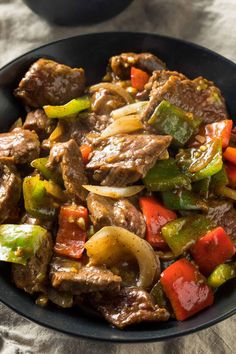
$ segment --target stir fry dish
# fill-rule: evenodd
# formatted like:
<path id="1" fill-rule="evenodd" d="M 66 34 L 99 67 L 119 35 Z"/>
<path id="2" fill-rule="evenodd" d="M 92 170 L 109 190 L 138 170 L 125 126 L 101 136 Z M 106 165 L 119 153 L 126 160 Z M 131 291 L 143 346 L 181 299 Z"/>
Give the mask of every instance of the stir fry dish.
<path id="1" fill-rule="evenodd" d="M 17 287 L 32 295 L 38 305 L 45 306 L 51 303 L 62 308 L 76 307 L 78 315 L 87 309 L 104 318 L 112 325 L 120 329 L 141 322 L 157 322 L 175 319 L 183 321 L 212 305 L 218 288 L 236 276 L 235 248 L 236 235 L 236 131 L 229 116 L 223 96 L 214 83 L 202 77 L 190 79 L 181 73 L 167 69 L 164 62 L 150 53 L 123 53 L 110 58 L 106 74 L 100 82 L 88 87 L 83 69 L 70 67 L 44 58 L 39 59 L 31 66 L 14 91 L 14 96 L 25 106 L 25 116 L 18 119 L 8 131 L 0 133 L 0 260 L 11 264 L 12 280 Z"/>

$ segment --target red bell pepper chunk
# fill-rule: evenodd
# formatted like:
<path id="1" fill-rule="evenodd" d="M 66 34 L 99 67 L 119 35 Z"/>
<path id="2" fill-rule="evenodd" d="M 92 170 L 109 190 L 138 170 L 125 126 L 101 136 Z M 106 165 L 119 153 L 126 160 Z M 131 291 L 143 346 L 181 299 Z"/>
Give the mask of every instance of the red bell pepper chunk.
<path id="1" fill-rule="evenodd" d="M 206 134 L 206 136 L 212 138 L 216 138 L 218 137 L 222 139 L 222 147 L 223 149 L 227 147 L 229 145 L 231 130 L 232 130 L 233 122 L 232 120 L 224 120 L 210 124 L 207 124 L 205 128 Z"/>
<path id="2" fill-rule="evenodd" d="M 203 126 L 200 129 L 197 135 L 190 139 L 188 146 L 192 147 L 196 147 L 206 143 L 213 139 L 218 138 L 222 139 L 222 148 L 224 149 L 229 145 L 231 132 L 232 128 L 233 122 L 232 120 L 224 120 L 217 122 Z"/>
<path id="3" fill-rule="evenodd" d="M 57 254 L 64 255 L 75 259 L 81 258 L 83 252 L 87 234 L 86 233 L 88 226 L 88 210 L 82 206 L 68 205 L 70 206 L 62 206 L 60 210 L 59 217 L 59 227 L 56 239 L 56 243 L 54 249 Z"/>
<path id="4" fill-rule="evenodd" d="M 177 218 L 176 213 L 166 208 L 158 202 L 152 197 L 143 197 L 139 199 L 139 204 L 144 216 L 146 223 L 146 240 L 155 248 L 163 249 L 164 250 L 168 249 L 168 245 L 161 236 L 161 228 L 168 222 Z"/>
<path id="5" fill-rule="evenodd" d="M 236 187 L 236 165 L 233 164 L 229 162 L 225 162 L 227 163 L 224 163 L 225 168 L 229 182 L 230 185 L 234 187 Z"/>
<path id="6" fill-rule="evenodd" d="M 160 281 L 163 287 L 164 292 L 170 301 L 174 311 L 177 320 L 184 320 L 200 311 L 209 306 L 213 304 L 214 298 L 213 293 L 211 289 L 207 284 L 204 278 L 194 265 L 184 258 L 182 258 L 171 265 L 162 272 L 161 275 Z"/>
<path id="7" fill-rule="evenodd" d="M 146 72 L 137 68 L 133 67 L 131 67 L 131 83 L 132 87 L 136 88 L 137 90 L 141 91 L 143 90 L 145 85 L 148 81 L 150 77 Z"/>
<path id="8" fill-rule="evenodd" d="M 223 157 L 227 160 L 235 164 L 236 164 L 236 148 L 231 147 L 227 147 L 223 154 Z"/>
<path id="9" fill-rule="evenodd" d="M 83 161 L 85 165 L 89 162 L 89 156 L 92 151 L 92 148 L 88 145 L 82 145 L 81 144 L 80 149 L 82 155 Z"/>
<path id="10" fill-rule="evenodd" d="M 213 230 L 209 232 L 204 236 L 199 239 L 190 249 L 191 254 L 194 260 L 198 265 L 200 270 L 204 275 L 208 275 L 219 265 L 223 263 L 234 255 L 234 246 L 232 241 L 225 231 L 222 227 L 218 227 Z"/>

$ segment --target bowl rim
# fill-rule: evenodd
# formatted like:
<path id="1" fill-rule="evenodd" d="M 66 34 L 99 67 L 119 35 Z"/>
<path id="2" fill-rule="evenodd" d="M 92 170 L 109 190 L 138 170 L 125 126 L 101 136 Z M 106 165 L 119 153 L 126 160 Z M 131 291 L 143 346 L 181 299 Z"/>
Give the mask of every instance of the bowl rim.
<path id="1" fill-rule="evenodd" d="M 123 330 L 119 333 L 126 333 L 131 335 L 126 337 L 128 338 L 116 337 L 116 336 L 108 338 L 104 336 L 101 338 L 95 333 L 73 333 L 70 329 L 64 328 L 59 324 L 50 324 L 50 320 L 45 322 L 39 315 L 39 318 L 33 314 L 28 314 L 27 310 L 23 310 L 12 303 L 9 303 L 6 299 L 2 299 L 1 292 L 0 293 L 0 301 L 9 308 L 18 314 L 31 321 L 46 328 L 64 333 L 70 336 L 78 338 L 115 343 L 127 343 L 156 342 L 166 340 L 184 335 L 188 335 L 195 332 L 208 328 L 215 324 L 228 318 L 236 313 L 236 306 L 232 309 L 230 309 L 223 314 L 207 321 L 195 327 L 174 331 L 171 333 L 158 335 L 158 327 L 151 336 L 145 336 L 141 330 L 140 332 L 140 337 L 136 336 L 132 339 L 132 332 L 127 332 Z M 10 66 L 24 58 L 24 57 L 34 53 L 35 51 L 43 49 L 51 45 L 58 44 L 65 41 L 83 37 L 97 37 L 107 35 L 118 35 L 122 34 L 126 36 L 135 36 L 135 35 L 156 37 L 164 41 L 172 41 L 186 45 L 200 50 L 214 56 L 224 62 L 234 66 L 236 70 L 236 63 L 212 50 L 205 47 L 186 40 L 179 39 L 171 36 L 161 35 L 149 32 L 121 31 L 102 31 L 104 32 L 81 34 L 82 35 L 69 36 L 58 40 L 52 41 L 30 50 L 3 65 L 0 69 L 0 74 Z M 26 297 L 28 296 L 22 292 Z"/>
<path id="2" fill-rule="evenodd" d="M 209 53 L 214 55 L 220 59 L 231 64 L 236 65 L 236 62 L 233 61 L 220 54 L 213 50 L 209 49 L 206 47 L 190 41 L 166 35 L 158 34 L 150 32 L 125 31 L 105 31 L 101 32 L 94 32 L 82 34 L 80 34 L 73 36 L 68 36 L 61 38 L 60 39 L 48 42 L 47 43 L 34 48 L 26 52 L 11 60 L 5 64 L 1 67 L 0 68 L 0 72 L 21 59 L 25 56 L 30 54 L 36 51 L 44 48 L 50 45 L 56 44 L 62 42 L 66 40 L 72 40 L 78 37 L 82 37 L 99 36 L 112 34 L 114 35 L 118 34 L 129 35 L 141 35 L 158 37 L 158 38 L 166 40 L 173 40 L 179 43 L 183 43 L 183 44 L 192 46 L 199 49 L 200 50 L 206 51 Z"/>
<path id="3" fill-rule="evenodd" d="M 63 329 L 59 326 L 52 325 L 48 323 L 47 324 L 39 319 L 36 319 L 31 316 L 26 314 L 26 312 L 22 311 L 18 308 L 13 305 L 9 304 L 0 298 L 0 302 L 4 304 L 5 306 L 24 318 L 43 327 L 43 328 L 48 329 L 65 334 L 71 337 L 79 339 L 79 338 L 99 342 L 118 343 L 122 344 L 143 343 L 147 343 L 160 342 L 192 334 L 198 332 L 202 331 L 211 327 L 218 323 L 223 321 L 235 314 L 236 314 L 236 307 L 232 310 L 227 312 L 223 315 L 200 325 L 196 328 L 187 329 L 182 332 L 177 332 L 170 334 L 166 335 L 162 335 L 157 337 L 154 336 L 150 337 L 130 338 L 100 338 L 96 335 L 90 334 L 79 334 L 73 333 L 69 330 Z M 111 330 L 113 328 L 108 322 L 106 326 L 110 326 Z M 121 330 L 117 329 L 122 332 L 120 333 L 125 333 L 125 329 Z M 141 330 L 139 334 L 142 334 Z M 158 327 L 156 330 L 158 331 Z"/>

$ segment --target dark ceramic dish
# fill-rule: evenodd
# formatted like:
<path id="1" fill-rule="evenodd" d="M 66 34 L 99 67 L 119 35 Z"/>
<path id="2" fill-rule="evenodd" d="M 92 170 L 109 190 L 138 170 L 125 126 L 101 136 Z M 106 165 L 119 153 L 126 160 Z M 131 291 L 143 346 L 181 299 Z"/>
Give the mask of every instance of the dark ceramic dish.
<path id="1" fill-rule="evenodd" d="M 33 11 L 50 22 L 60 25 L 65 25 L 70 26 L 80 24 L 84 24 L 103 21 L 114 16 L 118 14 L 126 8 L 133 0 L 87 0 L 89 1 L 80 0 L 23 0 Z"/>
<path id="2" fill-rule="evenodd" d="M 0 70 L 0 130 L 7 130 L 11 123 L 23 112 L 22 108 L 14 98 L 12 92 L 30 64 L 40 57 L 47 57 L 72 66 L 82 66 L 85 70 L 89 84 L 98 82 L 104 74 L 108 58 L 113 55 L 126 51 L 150 51 L 166 61 L 169 68 L 182 72 L 191 78 L 201 75 L 213 81 L 220 87 L 227 102 L 231 117 L 236 117 L 236 92 L 235 88 L 236 80 L 236 65 L 223 57 L 206 49 L 183 41 L 156 35 L 137 33 L 101 33 L 80 36 L 66 39 L 47 45 L 26 54 L 15 60 Z M 236 282 L 233 280 L 221 288 L 216 295 L 214 305 L 186 321 L 180 322 L 172 320 L 165 323 L 145 324 L 123 330 L 114 329 L 104 321 L 75 309 L 69 310 L 60 310 L 52 306 L 43 309 L 35 305 L 34 300 L 25 293 L 17 289 L 11 282 L 10 277 L 9 266 L 1 262 L 0 267 L 0 300 L 20 314 L 42 325 L 70 334 L 83 337 L 108 341 L 127 342 L 157 341 L 191 333 L 210 326 L 236 313 Z"/>

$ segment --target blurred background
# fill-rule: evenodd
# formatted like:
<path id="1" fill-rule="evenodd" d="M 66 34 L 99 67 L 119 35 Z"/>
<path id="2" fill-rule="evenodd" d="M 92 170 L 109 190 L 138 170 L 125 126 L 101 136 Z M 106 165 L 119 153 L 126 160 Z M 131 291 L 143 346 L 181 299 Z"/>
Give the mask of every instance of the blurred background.
<path id="1" fill-rule="evenodd" d="M 152 32 L 176 37 L 191 41 L 207 47 L 218 52 L 230 59 L 236 61 L 236 0 L 135 0 L 122 12 L 116 16 L 103 22 L 69 27 L 51 25 L 34 13 L 24 4 L 22 0 L 0 0 L 0 67 L 9 61 L 21 54 L 42 44 L 55 40 L 66 37 L 84 33 L 98 32 L 115 30 L 126 31 Z M 57 0 L 48 0 L 47 2 L 56 8 Z M 101 6 L 97 6 L 96 10 L 98 13 L 102 11 Z M 95 1 L 88 0 L 87 3 L 91 4 Z M 40 0 L 32 0 L 36 3 L 40 3 Z M 107 6 L 111 6 L 111 0 L 109 0 Z M 84 1 L 77 0 L 79 3 Z M 122 2 L 127 0 L 119 0 Z M 91 5 L 94 11 L 94 6 Z"/>

